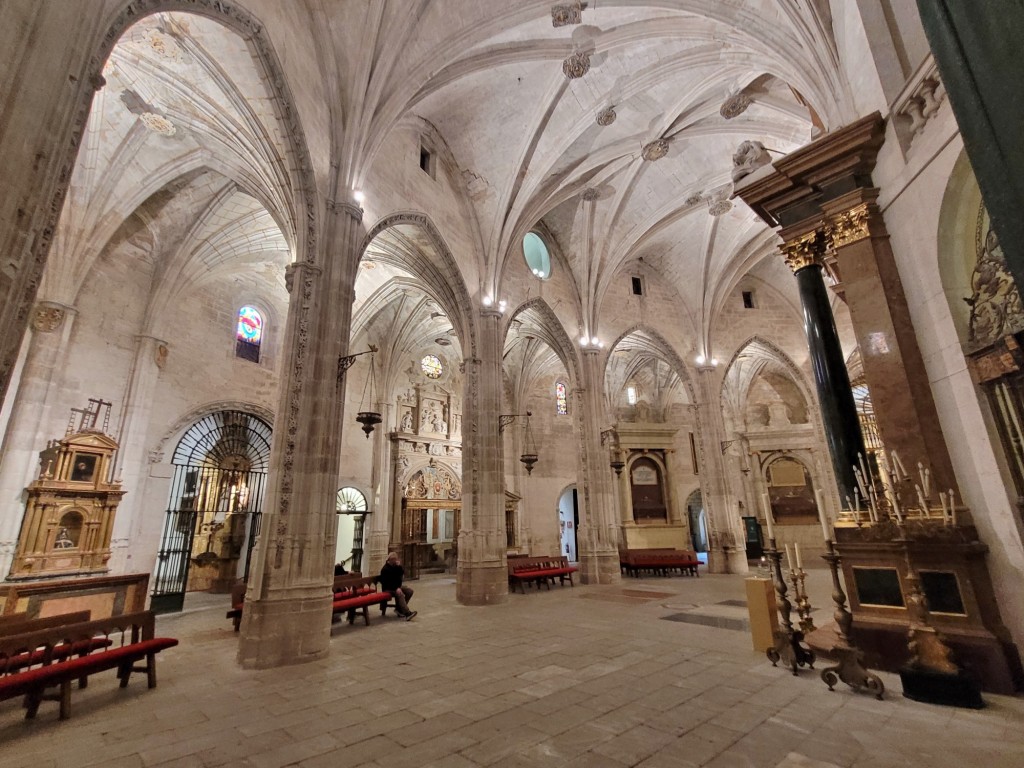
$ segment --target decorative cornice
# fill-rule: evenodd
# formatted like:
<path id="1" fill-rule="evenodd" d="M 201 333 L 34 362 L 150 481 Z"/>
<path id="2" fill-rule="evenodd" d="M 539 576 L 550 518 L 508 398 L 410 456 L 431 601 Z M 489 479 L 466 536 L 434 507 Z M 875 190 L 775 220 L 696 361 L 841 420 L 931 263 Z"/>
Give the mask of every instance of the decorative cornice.
<path id="1" fill-rule="evenodd" d="M 781 249 L 786 263 L 794 273 L 804 268 L 815 265 L 823 265 L 824 255 L 827 249 L 827 237 L 822 229 L 816 229 L 784 243 Z"/>
<path id="2" fill-rule="evenodd" d="M 832 216 L 827 225 L 828 235 L 832 242 L 832 247 L 838 249 L 865 239 L 871 236 L 870 220 L 873 212 L 869 203 L 862 203 L 848 210 Z"/>

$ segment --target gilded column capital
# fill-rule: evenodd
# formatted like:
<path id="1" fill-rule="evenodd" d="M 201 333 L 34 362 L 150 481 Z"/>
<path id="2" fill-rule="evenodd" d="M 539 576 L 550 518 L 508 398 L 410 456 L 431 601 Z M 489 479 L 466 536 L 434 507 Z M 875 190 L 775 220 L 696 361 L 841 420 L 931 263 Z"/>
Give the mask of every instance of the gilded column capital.
<path id="1" fill-rule="evenodd" d="M 806 267 L 814 265 L 823 266 L 825 254 L 829 244 L 825 231 L 821 229 L 816 229 L 787 241 L 782 245 L 781 250 L 786 263 L 794 273 Z"/>
<path id="2" fill-rule="evenodd" d="M 876 209 L 872 203 L 863 202 L 845 211 L 832 215 L 827 223 L 827 229 L 832 241 L 832 247 L 837 249 L 870 237 L 872 233 L 872 223 Z"/>

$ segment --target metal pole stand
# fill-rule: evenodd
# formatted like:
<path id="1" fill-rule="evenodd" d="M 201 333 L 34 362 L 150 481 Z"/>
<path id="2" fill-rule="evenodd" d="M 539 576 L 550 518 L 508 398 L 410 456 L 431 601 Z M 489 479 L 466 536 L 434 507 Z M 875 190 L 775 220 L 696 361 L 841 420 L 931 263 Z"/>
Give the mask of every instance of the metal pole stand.
<path id="1" fill-rule="evenodd" d="M 875 695 L 879 701 L 883 698 L 885 687 L 881 679 L 863 665 L 863 653 L 851 641 L 849 635 L 853 617 L 846 607 L 847 598 L 842 587 L 839 570 L 841 559 L 836 552 L 834 540 L 828 539 L 826 543 L 826 553 L 822 556 L 827 562 L 831 572 L 833 584 L 833 598 L 836 607 L 834 616 L 838 629 L 839 643 L 830 650 L 837 658 L 837 664 L 821 670 L 821 678 L 831 691 L 839 680 L 858 691 L 865 690 Z"/>
<path id="2" fill-rule="evenodd" d="M 793 676 L 797 675 L 798 667 L 806 665 L 813 669 L 815 655 L 811 649 L 803 644 L 804 633 L 794 629 L 790 617 L 793 608 L 787 597 L 787 587 L 783 576 L 781 564 L 781 555 L 776 546 L 776 541 L 773 536 L 769 541 L 770 548 L 765 552 L 771 562 L 773 579 L 778 600 L 779 613 L 782 620 L 782 629 L 773 632 L 774 645 L 765 652 L 774 667 L 780 661 L 791 668 Z"/>

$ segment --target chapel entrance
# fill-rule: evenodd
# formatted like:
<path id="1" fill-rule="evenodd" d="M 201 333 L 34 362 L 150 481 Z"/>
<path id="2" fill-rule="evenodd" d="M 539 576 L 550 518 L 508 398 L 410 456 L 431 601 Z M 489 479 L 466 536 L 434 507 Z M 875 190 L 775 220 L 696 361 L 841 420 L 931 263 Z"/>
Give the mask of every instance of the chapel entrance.
<path id="1" fill-rule="evenodd" d="M 248 577 L 251 555 L 258 534 L 270 454 L 271 427 L 256 416 L 240 411 L 222 411 L 205 416 L 190 427 L 178 443 L 172 461 L 175 467 L 161 543 L 154 572 L 151 608 L 158 612 L 181 611 L 186 591 L 228 592 L 236 579 Z"/>
<path id="2" fill-rule="evenodd" d="M 560 539 L 560 554 L 565 556 L 571 562 L 578 562 L 577 531 L 579 520 L 577 486 L 571 486 L 563 492 L 559 499 L 558 508 Z"/>
<path id="3" fill-rule="evenodd" d="M 461 484 L 458 478 L 445 467 L 431 464 L 414 473 L 406 486 L 401 506 L 399 546 L 407 577 L 414 579 L 425 573 L 454 573 L 456 569 L 458 534 L 461 522 Z"/>

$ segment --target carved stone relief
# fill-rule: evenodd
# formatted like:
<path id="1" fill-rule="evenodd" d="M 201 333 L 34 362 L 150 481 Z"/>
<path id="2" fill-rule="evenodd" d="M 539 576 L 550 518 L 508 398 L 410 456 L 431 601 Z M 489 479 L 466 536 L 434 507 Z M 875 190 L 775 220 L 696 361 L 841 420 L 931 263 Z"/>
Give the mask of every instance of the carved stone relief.
<path id="1" fill-rule="evenodd" d="M 575 0 L 571 3 L 553 6 L 551 10 L 552 20 L 552 26 L 556 28 L 564 26 L 580 24 L 582 22 L 581 13 L 587 5 L 579 0 Z"/>
<path id="2" fill-rule="evenodd" d="M 599 126 L 606 127 L 614 123 L 617 117 L 617 114 L 613 106 L 609 106 L 597 114 L 596 121 Z"/>
<path id="3" fill-rule="evenodd" d="M 655 161 L 663 158 L 668 154 L 669 144 L 667 140 L 663 139 L 657 139 L 647 144 L 642 148 L 641 155 L 645 161 Z"/>
<path id="4" fill-rule="evenodd" d="M 970 307 L 968 334 L 968 343 L 972 345 L 989 344 L 1008 334 L 1024 329 L 1024 306 L 1019 292 L 1006 266 L 1005 257 L 986 209 L 981 205 L 976 225 L 975 242 L 976 264 L 971 276 L 972 296 L 964 300 Z"/>
<path id="5" fill-rule="evenodd" d="M 47 333 L 55 331 L 61 327 L 66 313 L 62 308 L 50 305 L 38 305 L 35 310 L 32 320 L 32 325 L 33 329 L 39 332 Z"/>
<path id="6" fill-rule="evenodd" d="M 589 71 L 591 64 L 589 54 L 583 51 L 579 51 L 572 54 L 563 61 L 562 70 L 566 77 L 570 79 L 577 79 L 582 77 Z"/>
<path id="7" fill-rule="evenodd" d="M 740 144 L 733 156 L 732 182 L 736 182 L 752 173 L 756 170 L 771 163 L 771 159 L 767 150 L 761 142 L 748 140 Z"/>

